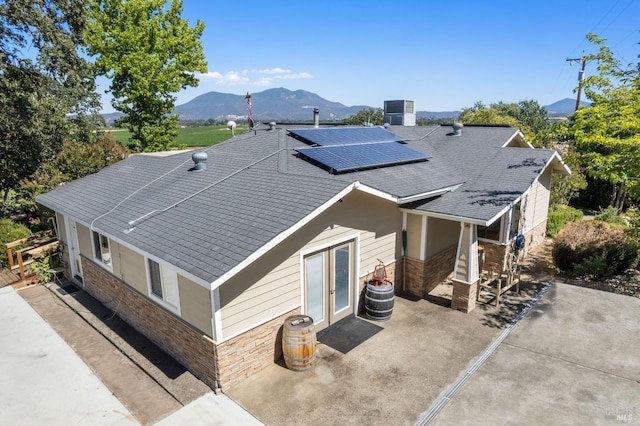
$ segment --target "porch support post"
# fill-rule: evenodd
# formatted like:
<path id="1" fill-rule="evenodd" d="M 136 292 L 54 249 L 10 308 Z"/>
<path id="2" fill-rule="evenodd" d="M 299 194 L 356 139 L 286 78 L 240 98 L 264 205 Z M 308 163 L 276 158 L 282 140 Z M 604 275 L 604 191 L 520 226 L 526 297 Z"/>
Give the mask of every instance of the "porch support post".
<path id="1" fill-rule="evenodd" d="M 457 254 L 453 277 L 453 283 L 452 308 L 467 313 L 475 308 L 476 302 L 477 289 L 479 278 L 478 255 L 477 228 L 475 224 L 461 223 L 461 228 Z"/>

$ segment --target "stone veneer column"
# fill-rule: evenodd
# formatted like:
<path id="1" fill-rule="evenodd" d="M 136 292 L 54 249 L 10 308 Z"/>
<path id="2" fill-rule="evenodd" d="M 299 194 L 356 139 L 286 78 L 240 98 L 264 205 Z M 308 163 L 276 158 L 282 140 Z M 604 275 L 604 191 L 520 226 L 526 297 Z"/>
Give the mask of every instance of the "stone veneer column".
<path id="1" fill-rule="evenodd" d="M 473 310 L 476 305 L 478 286 L 477 282 L 471 284 L 453 279 L 453 288 L 451 308 L 467 313 Z"/>

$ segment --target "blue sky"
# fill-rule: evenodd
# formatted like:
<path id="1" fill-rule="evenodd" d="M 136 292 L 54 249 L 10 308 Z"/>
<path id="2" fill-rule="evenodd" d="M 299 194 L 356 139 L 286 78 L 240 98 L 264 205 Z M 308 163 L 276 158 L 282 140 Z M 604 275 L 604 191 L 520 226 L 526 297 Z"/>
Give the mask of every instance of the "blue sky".
<path id="1" fill-rule="evenodd" d="M 198 18 L 206 24 L 202 42 L 208 65 L 208 73 L 200 76 L 200 86 L 177 93 L 177 106 L 209 91 L 239 94 L 257 92 L 276 87 L 314 92 L 326 99 L 348 105 L 383 106 L 383 101 L 390 99 L 415 100 L 417 110 L 440 111 L 461 109 L 477 102 L 516 102 L 526 99 L 533 99 L 544 105 L 575 95 L 579 65 L 565 60 L 598 51 L 586 39 L 586 34 L 592 32 L 605 39 L 616 56 L 624 63 L 637 63 L 640 47 L 640 0 L 548 0 L 514 1 L 434 0 L 352 1 L 347 0 L 207 2 L 196 0 L 184 0 L 183 16 L 193 25 Z M 103 98 L 104 112 L 112 111 L 108 94 Z M 587 74 L 595 72 L 596 62 L 587 65 Z"/>

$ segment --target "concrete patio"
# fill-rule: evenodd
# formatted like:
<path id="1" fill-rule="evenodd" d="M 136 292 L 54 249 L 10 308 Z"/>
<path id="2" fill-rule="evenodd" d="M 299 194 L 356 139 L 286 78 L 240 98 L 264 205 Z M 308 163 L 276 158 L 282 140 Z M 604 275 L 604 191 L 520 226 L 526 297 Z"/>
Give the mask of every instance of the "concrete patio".
<path id="1" fill-rule="evenodd" d="M 305 424 L 309 425 L 340 424 L 414 424 L 437 397 L 466 370 L 469 365 L 488 347 L 501 330 L 513 320 L 528 301 L 542 288 L 541 284 L 523 284 L 520 294 L 508 293 L 497 310 L 488 299 L 468 315 L 423 299 L 413 300 L 397 296 L 392 317 L 388 322 L 372 322 L 358 318 L 349 319 L 318 335 L 317 357 L 313 367 L 305 372 L 292 372 L 282 364 L 275 364 L 231 389 L 227 394 L 265 424 Z M 356 336 L 350 343 L 348 336 Z"/>

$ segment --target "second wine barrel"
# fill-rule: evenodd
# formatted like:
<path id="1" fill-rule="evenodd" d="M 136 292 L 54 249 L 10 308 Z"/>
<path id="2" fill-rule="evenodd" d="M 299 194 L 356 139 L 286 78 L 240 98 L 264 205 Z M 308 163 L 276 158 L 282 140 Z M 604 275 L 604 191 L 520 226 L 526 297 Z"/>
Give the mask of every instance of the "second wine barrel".
<path id="1" fill-rule="evenodd" d="M 365 313 L 367 318 L 378 321 L 390 320 L 394 304 L 394 288 L 391 282 L 385 281 L 385 282 L 377 286 L 371 283 L 367 284 L 365 292 Z"/>

